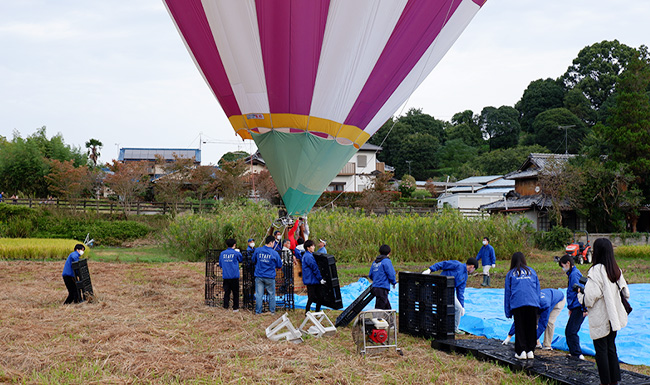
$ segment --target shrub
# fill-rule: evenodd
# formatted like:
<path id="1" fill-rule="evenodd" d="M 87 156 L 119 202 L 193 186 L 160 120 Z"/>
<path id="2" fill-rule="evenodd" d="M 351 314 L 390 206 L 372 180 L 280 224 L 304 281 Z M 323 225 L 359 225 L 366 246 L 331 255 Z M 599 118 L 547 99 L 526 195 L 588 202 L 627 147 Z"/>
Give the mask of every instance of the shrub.
<path id="1" fill-rule="evenodd" d="M 143 237 L 150 233 L 151 229 L 148 225 L 139 222 L 119 220 L 115 221 L 111 221 L 96 219 L 46 216 L 38 219 L 38 229 L 34 234 L 35 237 L 42 238 L 55 238 L 76 239 L 83 240 L 88 233 L 95 241 L 95 245 L 121 245 L 122 242 L 132 240 Z"/>
<path id="2" fill-rule="evenodd" d="M 430 192 L 427 190 L 416 190 L 411 194 L 411 198 L 418 199 L 431 198 L 432 196 L 431 192 Z"/>
<path id="3" fill-rule="evenodd" d="M 535 240 L 536 247 L 545 250 L 556 250 L 563 249 L 572 239 L 573 234 L 571 230 L 567 228 L 560 226 L 554 226 L 550 231 L 544 232 L 540 232 L 536 233 Z"/>

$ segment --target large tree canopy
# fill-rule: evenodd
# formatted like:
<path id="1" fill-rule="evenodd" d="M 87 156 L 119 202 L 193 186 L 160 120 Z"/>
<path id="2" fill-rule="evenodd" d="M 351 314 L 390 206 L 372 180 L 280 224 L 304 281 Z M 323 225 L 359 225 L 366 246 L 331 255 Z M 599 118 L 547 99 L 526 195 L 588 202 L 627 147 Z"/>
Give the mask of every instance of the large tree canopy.
<path id="1" fill-rule="evenodd" d="M 561 79 L 567 89 L 579 88 L 590 101 L 592 108 L 598 110 L 611 94 L 615 92 L 615 87 L 620 75 L 626 68 L 631 58 L 635 57 L 648 58 L 647 47 L 641 46 L 638 50 L 621 43 L 617 40 L 603 41 L 586 47 L 581 50 Z"/>
<path id="2" fill-rule="evenodd" d="M 556 108 L 544 112 L 538 115 L 533 124 L 535 143 L 544 146 L 553 153 L 562 153 L 566 152 L 574 154 L 579 152 L 582 145 L 582 141 L 587 133 L 587 129 L 582 121 L 576 116 L 568 110 L 564 108 Z"/>
<path id="3" fill-rule="evenodd" d="M 487 136 L 490 150 L 513 147 L 517 145 L 521 128 L 519 122 L 519 113 L 515 108 L 508 106 L 502 106 L 498 108 L 492 107 L 486 107 L 482 110 L 480 118 L 481 128 L 485 136 Z"/>
<path id="4" fill-rule="evenodd" d="M 60 133 L 48 139 L 46 133 L 46 127 L 42 126 L 35 133 L 23 139 L 18 132 L 14 132 L 14 137 L 12 141 L 0 140 L 0 189 L 11 194 L 20 192 L 24 195 L 44 197 L 49 194 L 48 183 L 45 177 L 49 172 L 50 168 L 49 160 L 72 161 L 75 167 L 86 165 L 88 160 L 80 149 L 66 145 Z"/>
<path id="5" fill-rule="evenodd" d="M 550 109 L 562 107 L 565 94 L 565 92 L 560 83 L 552 79 L 539 79 L 530 83 L 524 92 L 521 98 L 514 107 L 520 112 L 520 123 L 522 131 L 532 133 L 532 123 L 538 114 L 542 112 Z"/>

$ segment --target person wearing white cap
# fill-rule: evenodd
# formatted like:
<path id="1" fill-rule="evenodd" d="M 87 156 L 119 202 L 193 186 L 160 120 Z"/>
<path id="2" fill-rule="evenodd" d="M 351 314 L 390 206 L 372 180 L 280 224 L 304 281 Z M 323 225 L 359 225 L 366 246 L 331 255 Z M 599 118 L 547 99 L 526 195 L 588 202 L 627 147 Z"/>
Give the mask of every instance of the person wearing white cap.
<path id="1" fill-rule="evenodd" d="M 327 251 L 325 247 L 327 243 L 325 240 L 321 239 L 319 239 L 319 241 L 318 246 L 319 248 L 316 253 L 327 254 Z"/>

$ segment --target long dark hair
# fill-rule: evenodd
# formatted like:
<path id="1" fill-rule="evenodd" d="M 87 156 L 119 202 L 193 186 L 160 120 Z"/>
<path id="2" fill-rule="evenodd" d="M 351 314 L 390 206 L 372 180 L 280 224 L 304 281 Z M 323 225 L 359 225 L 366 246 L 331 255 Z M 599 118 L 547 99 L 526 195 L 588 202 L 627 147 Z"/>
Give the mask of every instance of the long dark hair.
<path id="1" fill-rule="evenodd" d="M 604 265 L 607 274 L 610 281 L 614 283 L 618 281 L 621 275 L 621 271 L 615 259 L 612 243 L 606 238 L 598 238 L 593 245 L 593 266 L 600 264 Z"/>
<path id="2" fill-rule="evenodd" d="M 527 274 L 530 273 L 530 269 L 527 265 L 525 255 L 521 252 L 516 252 L 512 255 L 511 259 L 511 263 L 510 268 L 511 271 L 516 269 L 517 273 L 517 275 L 521 275 L 522 274 L 522 270 L 526 272 Z"/>

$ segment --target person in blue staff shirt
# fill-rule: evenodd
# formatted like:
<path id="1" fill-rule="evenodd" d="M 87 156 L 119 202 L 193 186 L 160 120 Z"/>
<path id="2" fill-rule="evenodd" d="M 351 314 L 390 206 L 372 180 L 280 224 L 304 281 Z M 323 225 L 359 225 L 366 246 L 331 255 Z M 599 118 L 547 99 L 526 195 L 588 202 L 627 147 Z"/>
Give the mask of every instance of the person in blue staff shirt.
<path id="1" fill-rule="evenodd" d="M 464 293 L 466 286 L 468 275 L 473 273 L 478 267 L 478 262 L 474 257 L 468 259 L 465 264 L 459 261 L 453 260 L 438 262 L 423 271 L 423 274 L 429 274 L 433 272 L 441 270 L 441 275 L 453 277 L 455 286 L 455 334 L 463 334 L 465 333 L 459 329 L 460 318 L 464 315 L 465 311 Z"/>
<path id="2" fill-rule="evenodd" d="M 249 238 L 247 242 L 248 242 L 247 250 L 246 250 L 252 257 L 252 254 L 255 250 L 255 241 L 253 238 Z"/>
<path id="3" fill-rule="evenodd" d="M 269 295 L 269 310 L 271 314 L 275 314 L 276 306 L 276 295 L 275 285 L 276 269 L 282 268 L 282 261 L 277 251 L 273 248 L 275 240 L 274 236 L 267 236 L 265 240 L 265 245 L 256 249 L 252 257 L 252 262 L 255 267 L 255 302 L 256 300 L 255 314 L 261 314 L 263 307 L 263 296 L 265 289 Z"/>
<path id="4" fill-rule="evenodd" d="M 233 312 L 239 312 L 239 280 L 240 276 L 239 265 L 242 262 L 243 258 L 242 254 L 236 249 L 236 241 L 233 239 L 227 239 L 226 244 L 228 248 L 220 253 L 219 260 L 219 265 L 222 270 L 223 279 L 224 297 L 223 308 L 228 309 L 231 293 L 233 298 L 232 305 Z"/>
<path id="5" fill-rule="evenodd" d="M 376 298 L 375 309 L 391 310 L 391 305 L 388 298 L 388 296 L 390 289 L 390 285 L 396 286 L 395 270 L 390 259 L 391 248 L 385 244 L 379 247 L 379 255 L 371 265 L 369 273 L 369 277 L 372 281 L 372 287 L 371 291 L 375 296 Z"/>
<path id="6" fill-rule="evenodd" d="M 302 275 L 303 283 L 306 285 L 308 293 L 308 298 L 305 310 L 305 313 L 309 312 L 312 303 L 316 303 L 315 311 L 318 312 L 321 310 L 322 300 L 322 285 L 326 283 L 322 276 L 313 254 L 315 247 L 313 240 L 307 240 L 304 244 L 305 252 L 302 258 Z"/>
<path id="7" fill-rule="evenodd" d="M 522 359 L 534 359 L 534 352 L 537 342 L 536 333 L 537 315 L 539 311 L 541 291 L 538 277 L 534 269 L 527 266 L 526 260 L 524 254 L 520 252 L 515 252 L 511 258 L 511 262 L 510 269 L 506 276 L 505 282 L 504 299 L 504 308 L 506 317 L 511 319 L 514 315 L 515 331 L 515 358 Z"/>
<path id="8" fill-rule="evenodd" d="M 85 248 L 84 244 L 77 244 L 74 248 L 73 252 L 69 254 L 64 265 L 62 276 L 66 287 L 68 291 L 68 296 L 63 304 L 80 303 L 79 292 L 76 286 L 76 277 L 72 267 L 72 262 L 78 262 L 80 257 L 84 254 Z"/>
<path id="9" fill-rule="evenodd" d="M 540 311 L 537 329 L 537 339 L 539 340 L 540 336 L 544 333 L 544 340 L 543 349 L 548 350 L 552 350 L 551 346 L 553 338 L 555 326 L 555 322 L 565 303 L 564 295 L 561 290 L 549 288 L 541 290 L 540 299 Z M 515 326 L 513 322 L 507 337 L 503 342 L 503 344 L 509 343 L 513 335 L 515 335 Z M 542 347 L 542 345 L 537 341 L 537 347 Z"/>
<path id="10" fill-rule="evenodd" d="M 326 254 L 327 254 L 326 246 L 327 242 L 325 240 L 321 239 L 319 239 L 318 247 L 317 253 Z"/>
<path id="11" fill-rule="evenodd" d="M 574 264 L 572 256 L 564 255 L 557 263 L 568 276 L 567 299 L 567 307 L 569 311 L 569 319 L 565 328 L 565 335 L 567 344 L 569 348 L 569 355 L 582 360 L 585 360 L 580 347 L 580 339 L 578 333 L 584 320 L 587 315 L 587 310 L 578 299 L 578 292 L 574 290 L 574 286 L 584 289 L 583 285 L 578 282 L 583 275 Z"/>
<path id="12" fill-rule="evenodd" d="M 482 262 L 483 272 L 483 281 L 481 286 L 490 286 L 490 277 L 489 273 L 490 269 L 496 266 L 496 258 L 494 249 L 489 243 L 489 237 L 484 237 L 482 241 L 483 246 L 480 249 L 475 259 Z"/>

